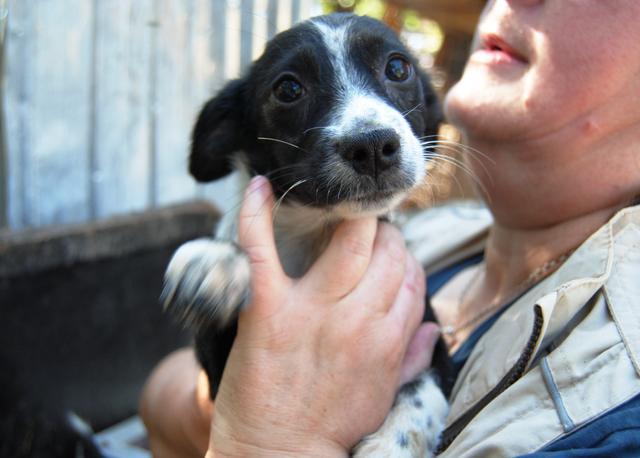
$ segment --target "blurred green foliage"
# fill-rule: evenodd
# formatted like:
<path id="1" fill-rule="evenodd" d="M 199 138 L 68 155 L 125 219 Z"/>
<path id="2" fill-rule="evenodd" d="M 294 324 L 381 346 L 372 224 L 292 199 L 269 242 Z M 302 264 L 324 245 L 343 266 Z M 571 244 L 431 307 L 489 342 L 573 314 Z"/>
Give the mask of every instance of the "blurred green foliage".
<path id="1" fill-rule="evenodd" d="M 321 0 L 321 3 L 324 13 L 329 13 L 339 11 L 352 11 L 360 15 L 365 15 L 379 19 L 381 19 L 385 10 L 385 3 L 381 0 Z"/>
<path id="2" fill-rule="evenodd" d="M 444 37 L 441 28 L 433 21 L 428 20 L 422 17 L 414 10 L 402 10 L 400 19 L 402 26 L 403 32 L 410 34 L 420 34 L 425 37 L 418 46 L 418 51 L 426 52 L 434 56 L 440 48 Z M 320 0 L 324 14 L 339 11 L 352 11 L 359 15 L 365 15 L 378 19 L 382 19 L 385 13 L 386 5 L 383 0 Z"/>

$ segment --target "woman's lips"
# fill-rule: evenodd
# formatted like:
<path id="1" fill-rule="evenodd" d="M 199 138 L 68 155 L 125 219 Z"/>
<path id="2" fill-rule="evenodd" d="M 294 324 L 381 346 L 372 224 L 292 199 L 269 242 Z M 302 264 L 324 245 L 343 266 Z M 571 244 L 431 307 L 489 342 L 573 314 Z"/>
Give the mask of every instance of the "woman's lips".
<path id="1" fill-rule="evenodd" d="M 519 52 L 505 41 L 498 36 L 493 34 L 486 34 L 481 36 L 481 44 L 477 50 L 472 54 L 471 58 L 476 62 L 492 64 L 509 63 L 517 63 L 526 64 L 527 62 L 526 58 Z"/>

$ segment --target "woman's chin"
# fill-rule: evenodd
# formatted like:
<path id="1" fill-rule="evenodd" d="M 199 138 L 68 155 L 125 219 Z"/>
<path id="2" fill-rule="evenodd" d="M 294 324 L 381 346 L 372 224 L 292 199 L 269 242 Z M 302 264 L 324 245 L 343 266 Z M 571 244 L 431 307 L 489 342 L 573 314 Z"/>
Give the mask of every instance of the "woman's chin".
<path id="1" fill-rule="evenodd" d="M 519 108 L 521 100 L 513 100 L 513 96 L 505 91 L 495 90 L 479 84 L 472 87 L 462 80 L 451 88 L 444 101 L 444 110 L 446 119 L 463 133 L 468 139 L 479 138 L 501 141 L 514 139 L 526 134 L 526 124 L 524 120 L 526 114 Z M 503 103 L 495 103 L 499 99 Z"/>

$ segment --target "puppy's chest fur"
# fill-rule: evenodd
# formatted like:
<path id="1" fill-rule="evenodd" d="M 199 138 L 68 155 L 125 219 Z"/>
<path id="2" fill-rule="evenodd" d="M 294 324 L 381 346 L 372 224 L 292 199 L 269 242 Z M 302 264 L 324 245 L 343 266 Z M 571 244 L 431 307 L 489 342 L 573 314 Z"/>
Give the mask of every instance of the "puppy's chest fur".
<path id="1" fill-rule="evenodd" d="M 326 248 L 340 220 L 333 217 L 321 210 L 305 208 L 297 204 L 275 203 L 273 220 L 275 243 L 282 266 L 286 274 L 293 278 L 301 277 Z M 222 219 L 216 232 L 216 239 L 237 242 L 237 212 L 228 212 Z"/>
<path id="2" fill-rule="evenodd" d="M 281 262 L 286 273 L 293 278 L 301 277 L 324 250 L 328 244 L 338 222 L 327 220 L 321 216 L 318 220 L 314 221 L 311 214 L 300 214 L 299 209 L 288 207 L 279 209 L 280 215 L 276 215 L 274 223 L 275 239 L 278 252 Z"/>

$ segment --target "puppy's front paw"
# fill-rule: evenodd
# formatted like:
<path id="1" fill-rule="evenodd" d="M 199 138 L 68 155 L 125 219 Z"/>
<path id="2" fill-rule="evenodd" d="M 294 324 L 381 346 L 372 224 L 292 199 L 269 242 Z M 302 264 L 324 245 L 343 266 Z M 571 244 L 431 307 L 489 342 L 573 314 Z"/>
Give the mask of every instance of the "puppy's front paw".
<path id="1" fill-rule="evenodd" d="M 354 449 L 353 458 L 372 458 L 395 457 L 404 458 L 431 457 L 442 432 L 448 411 L 448 403 L 435 381 L 432 373 L 424 372 L 414 381 L 404 386 L 398 394 L 395 403 L 380 429 L 374 433 L 364 438 Z"/>
<path id="2" fill-rule="evenodd" d="M 250 289 L 250 267 L 248 259 L 242 250 L 231 242 L 208 239 L 198 239 L 181 245 L 173 256 L 165 273 L 164 287 L 161 297 L 165 309 L 174 314 L 181 322 L 190 327 L 198 329 L 204 326 L 214 325 L 221 328 L 226 326 L 248 300 Z"/>

